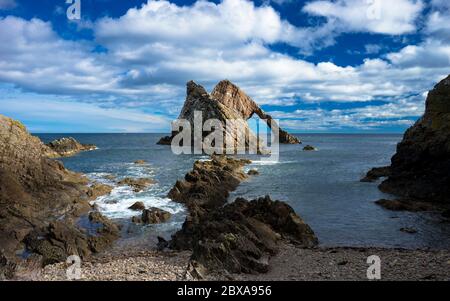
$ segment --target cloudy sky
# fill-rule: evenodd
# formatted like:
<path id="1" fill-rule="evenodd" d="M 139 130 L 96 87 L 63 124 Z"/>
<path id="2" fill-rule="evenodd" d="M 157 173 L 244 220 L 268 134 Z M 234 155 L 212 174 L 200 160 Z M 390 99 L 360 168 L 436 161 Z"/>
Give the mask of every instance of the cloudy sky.
<path id="1" fill-rule="evenodd" d="M 211 90 L 218 81 L 225 78 L 235 82 L 287 128 L 295 132 L 402 132 L 423 113 L 426 94 L 436 83 L 450 73 L 450 0 L 314 0 L 306 1 L 284 0 L 242 0 L 200 1 L 186 0 L 156 1 L 81 0 L 81 20 L 68 20 L 66 11 L 69 6 L 65 0 L 0 0 L 0 113 L 22 120 L 32 132 L 169 132 L 171 120 L 176 119 L 185 97 L 185 83 L 192 79 Z"/>

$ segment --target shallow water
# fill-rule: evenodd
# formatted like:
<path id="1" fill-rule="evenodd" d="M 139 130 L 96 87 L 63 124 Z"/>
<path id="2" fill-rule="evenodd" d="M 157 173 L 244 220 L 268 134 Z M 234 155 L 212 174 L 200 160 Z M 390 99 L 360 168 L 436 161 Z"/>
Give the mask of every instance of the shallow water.
<path id="1" fill-rule="evenodd" d="M 416 248 L 450 248 L 450 223 L 446 223 L 439 215 L 431 213 L 390 212 L 374 204 L 377 199 L 389 197 L 377 189 L 377 183 L 362 183 L 358 181 L 371 167 L 388 165 L 401 135 L 343 135 L 309 134 L 299 136 L 305 144 L 312 144 L 319 149 L 313 152 L 302 152 L 302 145 L 282 145 L 280 151 L 280 162 L 255 163 L 245 168 L 257 168 L 261 173 L 241 184 L 236 191 L 231 194 L 230 201 L 239 196 L 252 198 L 269 194 L 273 198 L 288 202 L 296 211 L 314 230 L 323 246 L 374 246 Z M 65 166 L 73 170 L 86 173 L 91 179 L 111 184 L 115 184 L 105 179 L 104 175 L 113 174 L 119 179 L 126 177 L 151 177 L 159 183 L 140 193 L 135 193 L 128 187 L 116 187 L 110 196 L 99 198 L 96 203 L 104 214 L 125 224 L 122 243 L 131 244 L 138 242 L 155 241 L 158 234 L 167 238 L 181 226 L 185 216 L 185 210 L 182 206 L 166 198 L 167 193 L 177 180 L 190 170 L 194 161 L 207 157 L 186 155 L 176 156 L 171 153 L 170 147 L 155 145 L 162 134 L 70 134 L 82 143 L 92 143 L 97 145 L 100 149 L 63 159 Z M 133 225 L 128 222 L 135 212 L 126 209 L 136 201 L 142 201 L 147 205 L 161 208 L 175 214 L 169 223 L 144 227 Z M 68 134 L 39 135 L 46 142 Z M 398 231 L 403 227 L 411 227 L 417 230 L 417 234 L 409 234 Z M 134 160 L 145 159 L 149 165 L 134 165 Z"/>

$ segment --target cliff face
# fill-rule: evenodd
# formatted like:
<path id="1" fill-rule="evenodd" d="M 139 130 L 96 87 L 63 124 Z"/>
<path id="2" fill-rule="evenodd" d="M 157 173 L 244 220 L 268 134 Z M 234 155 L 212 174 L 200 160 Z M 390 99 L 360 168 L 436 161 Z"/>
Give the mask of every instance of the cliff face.
<path id="1" fill-rule="evenodd" d="M 37 138 L 30 135 L 21 123 L 4 116 L 0 115 L 0 253 L 13 258 L 14 252 L 25 247 L 44 256 L 51 255 L 46 253 L 59 253 L 53 260 L 65 260 L 64 253 L 86 255 L 87 250 L 77 252 L 77 245 L 81 245 L 80 241 L 85 239 L 87 247 L 89 238 L 74 226 L 74 218 L 90 210 L 88 200 L 93 191 L 87 184 L 86 178 L 81 175 L 65 169 L 62 163 L 46 158 L 53 152 Z M 40 239 L 34 240 L 31 246 L 29 238 L 32 234 Z M 78 236 L 80 240 L 73 240 Z"/>
<path id="2" fill-rule="evenodd" d="M 409 198 L 431 201 L 450 203 L 450 75 L 438 84 L 429 93 L 426 102 L 426 109 L 423 117 L 407 130 L 402 141 L 398 144 L 396 153 L 391 160 L 390 176 L 379 186 L 382 191 Z"/>
<path id="3" fill-rule="evenodd" d="M 241 120 L 246 121 L 255 114 L 262 119 L 264 119 L 269 123 L 273 118 L 269 115 L 265 114 L 263 110 L 248 96 L 240 89 L 235 85 L 230 82 L 225 80 L 218 83 L 211 95 L 201 86 L 192 81 L 187 83 L 187 95 L 186 100 L 179 116 L 179 119 L 187 119 L 192 125 L 194 120 L 194 111 L 202 111 L 203 122 L 209 119 L 218 119 L 225 128 L 226 120 Z M 251 139 L 255 139 L 256 137 L 253 132 L 249 129 L 248 124 L 244 121 L 237 131 L 231 131 L 227 128 L 227 133 L 232 136 L 232 140 L 236 143 L 238 136 L 244 133 Z M 298 139 L 290 135 L 281 129 L 279 129 L 280 137 L 280 143 L 292 143 L 290 144 L 301 143 Z M 175 133 L 172 133 L 172 137 L 165 137 L 160 140 L 158 144 L 170 144 Z M 245 145 L 248 146 L 248 138 Z"/>

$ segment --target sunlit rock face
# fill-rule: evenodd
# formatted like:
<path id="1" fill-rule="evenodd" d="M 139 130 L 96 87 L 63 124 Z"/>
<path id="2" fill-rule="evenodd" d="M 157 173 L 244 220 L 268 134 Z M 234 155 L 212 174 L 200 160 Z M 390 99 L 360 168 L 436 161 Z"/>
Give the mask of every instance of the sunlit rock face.
<path id="1" fill-rule="evenodd" d="M 256 114 L 260 118 L 266 122 L 269 127 L 279 127 L 270 115 L 266 114 L 255 102 L 238 87 L 229 81 L 225 80 L 218 83 L 210 95 L 202 86 L 192 81 L 187 83 L 187 94 L 186 99 L 178 119 L 183 119 L 189 121 L 192 126 L 192 133 L 194 129 L 195 112 L 201 112 L 201 117 L 203 122 L 209 119 L 218 119 L 224 128 L 224 143 L 226 144 L 225 137 L 229 137 L 229 141 L 232 146 L 224 145 L 224 148 L 235 149 L 239 147 L 239 137 L 246 137 L 245 143 L 245 147 L 249 146 L 251 141 L 255 141 L 256 137 L 249 127 L 246 121 Z M 292 136 L 283 130 L 279 128 L 279 143 L 285 143 L 296 144 L 301 142 L 296 137 Z M 174 132 L 171 136 L 163 137 L 158 144 L 170 144 L 173 138 L 178 133 Z M 236 129 L 227 127 L 227 120 L 241 120 Z M 202 138 L 208 136 L 209 132 L 203 132 Z M 257 150 L 263 152 L 262 148 Z"/>

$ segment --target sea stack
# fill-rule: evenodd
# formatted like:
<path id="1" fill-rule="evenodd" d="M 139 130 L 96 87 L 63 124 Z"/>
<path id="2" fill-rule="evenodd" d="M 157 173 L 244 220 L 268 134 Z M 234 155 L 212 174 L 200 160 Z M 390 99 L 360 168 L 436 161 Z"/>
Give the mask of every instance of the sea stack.
<path id="1" fill-rule="evenodd" d="M 426 109 L 424 115 L 410 128 L 406 132 L 402 141 L 398 144 L 396 153 L 392 158 L 388 178 L 379 186 L 382 191 L 406 198 L 448 204 L 450 200 L 450 75 L 434 87 L 429 93 L 426 102 Z"/>
<path id="2" fill-rule="evenodd" d="M 202 121 L 210 119 L 218 119 L 226 129 L 226 120 L 240 120 L 244 121 L 236 132 L 231 132 L 227 128 L 236 146 L 238 136 L 245 133 L 248 138 L 245 143 L 247 147 L 250 139 L 256 137 L 250 129 L 245 121 L 249 119 L 256 114 L 257 116 L 265 121 L 269 127 L 274 126 L 279 127 L 272 117 L 264 112 L 256 103 L 237 86 L 227 80 L 220 81 L 210 94 L 201 86 L 192 81 L 187 83 L 187 97 L 178 119 L 184 119 L 189 121 L 193 125 L 195 111 L 202 111 Z M 279 128 L 279 142 L 286 144 L 300 144 L 299 140 L 285 131 Z M 161 138 L 158 144 L 165 145 L 170 145 L 172 140 L 176 133 L 171 133 L 173 135 Z M 209 134 L 204 132 L 203 138 Z"/>

